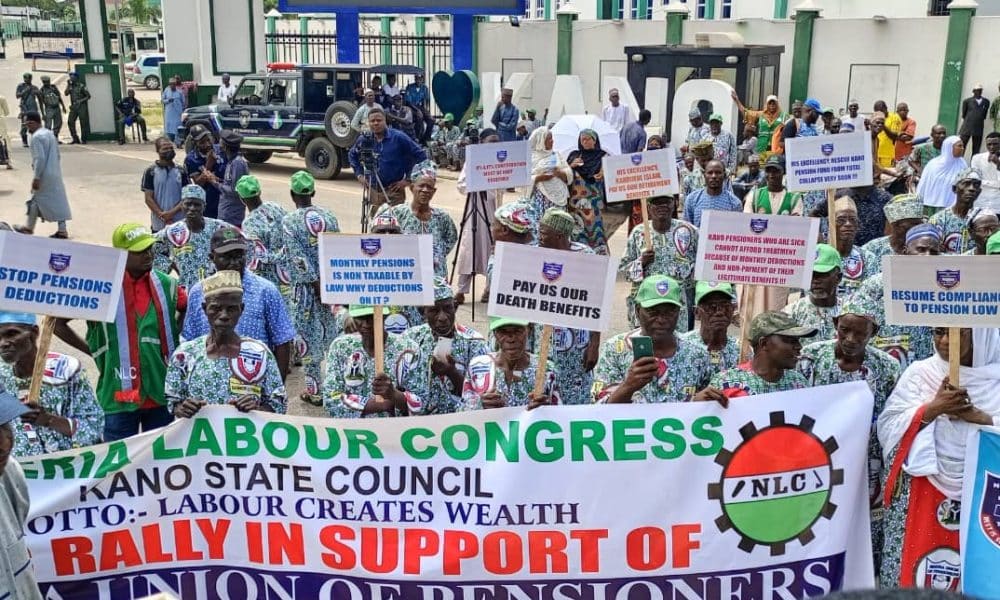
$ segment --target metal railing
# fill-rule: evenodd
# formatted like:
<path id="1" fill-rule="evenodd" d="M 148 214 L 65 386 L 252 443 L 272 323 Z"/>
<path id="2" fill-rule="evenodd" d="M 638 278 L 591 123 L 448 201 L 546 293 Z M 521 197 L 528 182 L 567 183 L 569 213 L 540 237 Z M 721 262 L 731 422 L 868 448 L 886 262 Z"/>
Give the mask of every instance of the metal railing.
<path id="1" fill-rule="evenodd" d="M 450 36 L 401 36 L 361 35 L 360 40 L 360 62 L 365 65 L 400 64 L 423 66 L 428 75 L 428 82 L 435 71 L 450 70 L 452 46 Z M 331 33 L 299 33 L 284 32 L 265 34 L 268 62 L 287 62 L 297 64 L 335 64 L 337 60 L 337 50 L 336 35 Z"/>

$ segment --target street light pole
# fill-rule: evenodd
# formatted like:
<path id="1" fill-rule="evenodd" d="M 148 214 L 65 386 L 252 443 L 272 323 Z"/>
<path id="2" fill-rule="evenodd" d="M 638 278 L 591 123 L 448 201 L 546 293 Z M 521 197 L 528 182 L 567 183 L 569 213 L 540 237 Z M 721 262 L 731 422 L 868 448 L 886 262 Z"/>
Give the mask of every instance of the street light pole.
<path id="1" fill-rule="evenodd" d="M 126 94 L 125 71 L 124 67 L 125 63 L 124 58 L 124 46 L 121 25 L 120 4 L 120 0 L 115 0 L 116 22 L 116 34 L 119 46 L 118 51 L 118 61 L 120 69 L 120 93 L 123 97 Z"/>

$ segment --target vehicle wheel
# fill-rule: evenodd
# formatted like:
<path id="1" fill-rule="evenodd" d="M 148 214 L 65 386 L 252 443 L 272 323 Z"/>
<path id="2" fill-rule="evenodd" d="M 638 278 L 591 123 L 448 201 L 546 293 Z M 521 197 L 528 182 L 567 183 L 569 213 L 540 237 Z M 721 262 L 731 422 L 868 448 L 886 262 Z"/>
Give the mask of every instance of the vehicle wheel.
<path id="1" fill-rule="evenodd" d="M 334 145 L 343 148 L 348 148 L 352 146 L 358 136 L 358 132 L 351 127 L 351 122 L 357 108 L 352 102 L 344 101 L 338 101 L 329 106 L 325 114 L 324 123 L 327 137 L 332 141 Z"/>
<path id="2" fill-rule="evenodd" d="M 307 168 L 312 175 L 317 178 L 330 179 L 337 177 L 341 170 L 340 156 L 337 149 L 331 141 L 321 136 L 313 139 L 306 146 L 304 156 Z"/>
<path id="3" fill-rule="evenodd" d="M 144 80 L 144 85 L 147 89 L 151 90 L 160 89 L 160 80 L 158 76 L 154 75 L 148 75 Z"/>
<path id="4" fill-rule="evenodd" d="M 252 164 L 260 164 L 264 163 L 271 158 L 273 152 L 260 150 L 245 150 L 243 153 L 245 159 Z"/>

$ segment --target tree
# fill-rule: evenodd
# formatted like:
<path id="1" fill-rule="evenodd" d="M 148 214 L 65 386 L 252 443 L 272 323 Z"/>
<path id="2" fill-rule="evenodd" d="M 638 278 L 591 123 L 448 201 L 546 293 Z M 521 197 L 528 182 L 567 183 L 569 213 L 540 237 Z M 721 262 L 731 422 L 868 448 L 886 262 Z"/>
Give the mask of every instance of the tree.
<path id="1" fill-rule="evenodd" d="M 126 0 L 123 4 L 122 16 L 127 15 L 131 16 L 132 22 L 136 24 L 148 24 L 150 20 L 151 14 L 147 0 Z"/>
<path id="2" fill-rule="evenodd" d="M 265 14 L 272 10 L 277 9 L 278 4 L 278 0 L 263 0 L 263 7 Z"/>

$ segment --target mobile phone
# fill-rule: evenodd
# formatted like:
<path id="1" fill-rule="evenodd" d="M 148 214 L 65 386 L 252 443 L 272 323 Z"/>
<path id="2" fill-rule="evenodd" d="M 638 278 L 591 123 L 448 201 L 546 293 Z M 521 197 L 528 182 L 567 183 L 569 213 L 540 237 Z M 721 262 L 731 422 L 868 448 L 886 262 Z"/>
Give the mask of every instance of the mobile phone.
<path id="1" fill-rule="evenodd" d="M 653 347 L 651 338 L 647 336 L 636 336 L 631 338 L 634 360 L 637 360 L 641 358 L 653 356 Z"/>

